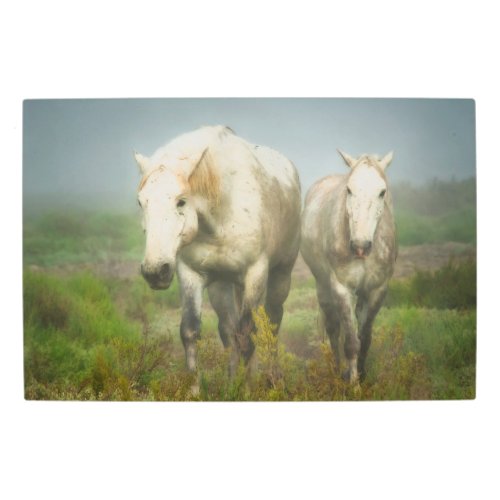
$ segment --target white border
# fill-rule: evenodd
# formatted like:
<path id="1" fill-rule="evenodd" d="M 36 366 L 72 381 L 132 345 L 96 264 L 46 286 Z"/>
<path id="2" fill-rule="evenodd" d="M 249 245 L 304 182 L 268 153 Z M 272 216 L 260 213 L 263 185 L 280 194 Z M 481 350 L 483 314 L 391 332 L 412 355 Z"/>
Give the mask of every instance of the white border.
<path id="1" fill-rule="evenodd" d="M 0 34 L 4 61 L 1 123 L 5 176 L 2 200 L 3 260 L 2 301 L 6 318 L 2 329 L 1 370 L 2 398 L 1 455 L 4 480 L 0 486 L 3 498 L 146 498 L 165 494 L 179 497 L 254 498 L 315 498 L 325 495 L 386 498 L 466 498 L 499 495 L 495 463 L 488 453 L 499 448 L 497 371 L 498 335 L 494 314 L 496 303 L 487 278 L 497 271 L 498 242 L 489 240 L 498 225 L 489 226 L 488 209 L 495 210 L 498 171 L 497 132 L 499 80 L 495 71 L 499 42 L 495 11 L 475 5 L 446 2 L 341 2 L 342 7 L 330 2 L 198 2 L 159 3 L 47 2 L 19 2 L 4 9 L 4 28 Z M 470 402 L 311 404 L 140 404 L 40 403 L 23 401 L 19 370 L 22 358 L 21 323 L 21 105 L 24 98 L 93 97 L 144 97 L 148 96 L 251 96 L 442 97 L 476 98 L 477 108 L 480 309 L 479 325 L 478 399 Z"/>

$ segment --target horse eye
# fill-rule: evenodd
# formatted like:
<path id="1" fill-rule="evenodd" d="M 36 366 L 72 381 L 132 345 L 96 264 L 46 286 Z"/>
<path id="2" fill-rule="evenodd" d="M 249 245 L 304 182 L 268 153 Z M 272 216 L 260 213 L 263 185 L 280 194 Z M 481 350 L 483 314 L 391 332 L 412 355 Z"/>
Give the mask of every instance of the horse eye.
<path id="1" fill-rule="evenodd" d="M 384 190 L 382 190 L 379 196 L 381 198 L 383 198 L 386 192 L 385 188 Z"/>
<path id="2" fill-rule="evenodd" d="M 177 208 L 181 208 L 186 204 L 186 200 L 182 199 L 178 200 L 177 204 Z"/>
<path id="3" fill-rule="evenodd" d="M 350 189 L 348 188 L 350 187 L 347 187 L 347 191 L 348 195 L 352 195 L 352 193 Z"/>

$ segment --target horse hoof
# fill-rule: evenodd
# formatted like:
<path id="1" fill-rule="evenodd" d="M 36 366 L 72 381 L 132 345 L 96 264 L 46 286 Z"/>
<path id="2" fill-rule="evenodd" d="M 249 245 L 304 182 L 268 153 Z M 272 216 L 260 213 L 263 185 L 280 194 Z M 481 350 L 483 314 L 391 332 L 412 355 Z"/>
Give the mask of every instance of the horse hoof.
<path id="1" fill-rule="evenodd" d="M 354 385 L 355 384 L 359 384 L 360 380 L 359 376 L 352 376 L 350 370 L 348 369 L 342 373 L 342 380 L 347 383 Z"/>
<path id="2" fill-rule="evenodd" d="M 189 391 L 191 396 L 196 398 L 199 396 L 200 392 L 200 388 L 198 383 L 193 383 L 195 384 L 192 384 Z"/>

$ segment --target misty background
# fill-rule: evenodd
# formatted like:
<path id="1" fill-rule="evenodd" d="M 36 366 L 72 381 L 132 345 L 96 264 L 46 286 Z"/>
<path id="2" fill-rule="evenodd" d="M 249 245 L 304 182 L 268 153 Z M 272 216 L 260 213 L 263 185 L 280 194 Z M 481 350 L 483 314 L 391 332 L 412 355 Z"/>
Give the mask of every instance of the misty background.
<path id="1" fill-rule="evenodd" d="M 134 149 L 149 156 L 158 148 L 180 134 L 205 125 L 225 124 L 251 143 L 267 145 L 281 152 L 294 162 L 300 175 L 304 193 L 316 179 L 334 172 L 341 173 L 347 171 L 335 149 L 339 148 L 354 156 L 366 153 L 384 154 L 393 149 L 395 156 L 388 175 L 392 183 L 406 181 L 419 185 L 433 179 L 466 179 L 475 175 L 475 108 L 473 99 L 369 99 L 294 98 L 175 98 L 171 99 L 112 99 L 26 100 L 23 109 L 23 186 L 25 207 L 31 201 L 95 204 L 124 208 L 135 206 L 135 191 L 140 177 L 133 156 Z"/>

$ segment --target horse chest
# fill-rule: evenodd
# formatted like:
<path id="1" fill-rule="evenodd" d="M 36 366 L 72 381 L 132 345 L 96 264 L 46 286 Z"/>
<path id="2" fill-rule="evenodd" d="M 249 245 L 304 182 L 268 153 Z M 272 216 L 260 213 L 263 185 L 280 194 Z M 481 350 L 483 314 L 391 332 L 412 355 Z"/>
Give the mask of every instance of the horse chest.
<path id="1" fill-rule="evenodd" d="M 181 257 L 184 262 L 192 269 L 201 274 L 213 279 L 214 276 L 220 276 L 229 277 L 233 280 L 238 281 L 238 276 L 245 268 L 246 256 L 241 252 L 237 248 L 223 245 L 219 245 L 207 242 L 197 242 L 187 246 L 182 250 Z"/>
<path id="2" fill-rule="evenodd" d="M 384 274 L 383 269 L 379 266 L 375 265 L 367 259 L 355 259 L 341 266 L 336 270 L 336 274 L 339 281 L 354 292 L 362 291 L 367 292 L 381 285 L 384 280 Z"/>

